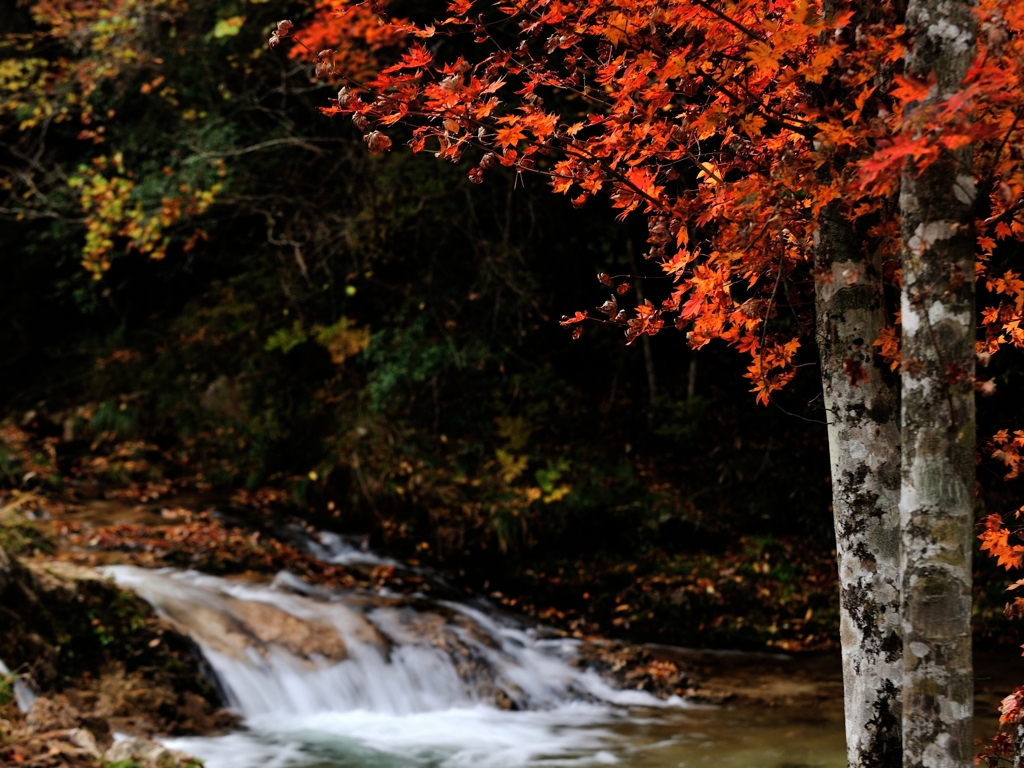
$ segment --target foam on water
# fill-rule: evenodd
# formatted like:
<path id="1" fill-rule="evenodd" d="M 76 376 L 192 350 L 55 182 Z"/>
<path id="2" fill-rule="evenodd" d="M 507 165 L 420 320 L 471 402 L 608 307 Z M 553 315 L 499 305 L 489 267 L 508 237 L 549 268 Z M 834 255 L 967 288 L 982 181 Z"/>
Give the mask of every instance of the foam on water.
<path id="1" fill-rule="evenodd" d="M 381 565 L 397 567 L 402 566 L 399 562 L 392 559 L 380 556 L 370 550 L 364 537 L 357 537 L 345 536 L 329 531 L 321 531 L 313 538 L 306 540 L 305 545 L 313 555 L 324 561 L 332 564 L 347 565 Z"/>
<path id="2" fill-rule="evenodd" d="M 611 719 L 609 710 L 591 705 L 570 705 L 545 712 L 506 712 L 483 706 L 397 716 L 358 710 L 346 713 L 324 712 L 313 716 L 289 718 L 255 718 L 248 721 L 250 731 L 211 739 L 175 739 L 167 745 L 201 756 L 209 768 L 254 768 L 258 766 L 353 765 L 369 768 L 397 768 L 401 766 L 422 766 L 426 768 L 511 768 L 521 766 L 566 766 L 617 763 L 612 750 L 619 738 L 603 725 Z"/>

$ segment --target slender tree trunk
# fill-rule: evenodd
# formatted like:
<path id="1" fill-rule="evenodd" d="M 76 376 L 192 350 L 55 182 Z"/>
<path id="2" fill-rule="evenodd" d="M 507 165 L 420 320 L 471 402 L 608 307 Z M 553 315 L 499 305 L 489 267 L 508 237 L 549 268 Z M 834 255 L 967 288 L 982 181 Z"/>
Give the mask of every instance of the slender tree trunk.
<path id="1" fill-rule="evenodd" d="M 657 396 L 657 383 L 650 335 L 644 334 L 641 338 L 641 342 L 645 365 L 649 394 L 649 407 L 647 415 L 648 424 L 653 426 L 654 412 Z M 634 286 L 638 304 L 643 304 L 645 299 L 643 288 L 643 282 L 638 273 L 634 252 L 633 242 L 631 238 L 627 240 L 627 252 L 634 275 Z"/>
<path id="2" fill-rule="evenodd" d="M 816 267 L 821 278 L 816 281 L 816 306 L 824 401 L 826 407 L 833 488 L 833 509 L 840 588 L 840 632 L 843 666 L 847 759 L 849 768 L 900 768 L 902 761 L 901 713 L 903 674 L 902 624 L 900 619 L 899 540 L 900 439 L 898 379 L 877 356 L 873 345 L 887 321 L 880 256 L 867 253 L 862 240 L 833 203 L 821 213 L 815 253 Z M 863 0 L 855 5 L 856 23 L 892 24 L 888 7 L 877 0 Z M 828 19 L 847 5 L 837 0 L 823 0 L 822 13 Z M 819 173 L 826 175 L 830 170 L 824 165 Z"/>
<path id="3" fill-rule="evenodd" d="M 645 368 L 647 376 L 649 395 L 649 420 L 653 419 L 655 405 L 657 398 L 657 389 L 656 374 L 654 365 L 653 354 L 650 342 L 650 336 L 644 335 L 642 338 L 642 346 L 645 362 Z"/>
<path id="4" fill-rule="evenodd" d="M 975 480 L 975 418 L 973 381 L 975 342 L 975 305 L 972 154 L 969 146 L 947 155 L 923 171 L 909 163 L 903 173 L 900 200 L 902 223 L 902 396 L 901 579 L 905 671 L 903 707 L 904 765 L 910 768 L 948 768 L 967 766 L 972 762 L 971 558 Z M 964 0 L 910 0 L 906 27 L 917 36 L 907 58 L 907 73 L 925 80 L 936 77 L 932 99 L 944 98 L 959 88 L 974 52 L 975 25 L 971 3 Z"/>
<path id="5" fill-rule="evenodd" d="M 903 676 L 901 629 L 899 614 L 899 409 L 895 377 L 875 356 L 873 345 L 886 321 L 880 263 L 865 253 L 861 241 L 833 205 L 820 218 L 815 256 L 819 276 L 816 289 L 819 344 L 833 483 L 833 505 L 840 583 L 840 612 L 848 765 L 852 768 L 897 768 L 901 765 L 900 692 Z"/>

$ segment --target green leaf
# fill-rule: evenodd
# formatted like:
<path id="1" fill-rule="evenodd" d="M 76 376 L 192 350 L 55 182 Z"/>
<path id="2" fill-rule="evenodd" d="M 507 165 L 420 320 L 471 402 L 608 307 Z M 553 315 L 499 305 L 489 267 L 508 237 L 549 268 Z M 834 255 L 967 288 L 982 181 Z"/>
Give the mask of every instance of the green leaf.
<path id="1" fill-rule="evenodd" d="M 246 16 L 236 16 L 218 21 L 213 31 L 213 37 L 217 39 L 237 36 L 246 19 Z"/>
<path id="2" fill-rule="evenodd" d="M 289 352 L 298 345 L 304 343 L 308 340 L 308 336 L 304 329 L 303 324 L 298 320 L 293 323 L 292 329 L 284 328 L 280 329 L 271 335 L 267 341 L 264 348 L 267 351 L 279 350 L 285 354 Z"/>

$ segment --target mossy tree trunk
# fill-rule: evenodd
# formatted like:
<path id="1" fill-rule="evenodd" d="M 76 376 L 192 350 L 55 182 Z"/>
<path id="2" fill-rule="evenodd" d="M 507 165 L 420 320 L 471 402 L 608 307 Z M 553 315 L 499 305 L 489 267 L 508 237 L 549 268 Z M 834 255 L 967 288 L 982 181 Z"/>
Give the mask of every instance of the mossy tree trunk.
<path id="1" fill-rule="evenodd" d="M 816 295 L 820 359 L 829 438 L 835 530 L 840 583 L 840 612 L 848 766 L 852 768 L 900 768 L 900 689 L 902 682 L 902 649 L 899 609 L 899 485 L 900 439 L 897 379 L 876 356 L 872 344 L 886 323 L 881 265 L 865 251 L 862 241 L 832 205 L 820 217 L 815 255 L 818 274 Z"/>
<path id="2" fill-rule="evenodd" d="M 975 304 L 973 210 L 975 194 L 970 146 L 945 154 L 940 161 L 922 170 L 909 162 L 903 173 L 900 200 L 902 223 L 902 386 L 901 579 L 904 652 L 903 731 L 904 765 L 910 768 L 951 768 L 972 764 L 971 560 L 975 474 L 975 419 L 974 402 Z M 971 3 L 960 0 L 910 0 L 906 25 L 916 38 L 906 60 L 908 75 L 936 82 L 930 100 L 943 99 L 959 88 L 974 53 L 975 25 Z"/>

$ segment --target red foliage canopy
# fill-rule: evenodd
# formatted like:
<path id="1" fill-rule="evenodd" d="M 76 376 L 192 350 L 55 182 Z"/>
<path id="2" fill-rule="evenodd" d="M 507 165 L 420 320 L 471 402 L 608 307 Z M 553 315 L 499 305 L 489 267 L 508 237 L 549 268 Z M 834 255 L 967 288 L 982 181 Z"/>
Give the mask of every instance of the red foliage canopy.
<path id="1" fill-rule="evenodd" d="M 387 128 L 399 122 L 413 126 L 412 148 L 453 162 L 475 156 L 469 178 L 477 183 L 496 165 L 547 176 L 555 192 L 572 196 L 575 206 L 605 192 L 623 217 L 638 210 L 649 220 L 649 258 L 673 281 L 673 290 L 658 306 L 647 302 L 631 311 L 619 310 L 614 296 L 595 314 L 577 313 L 562 324 L 592 320 L 623 325 L 628 342 L 673 323 L 696 349 L 717 338 L 752 356 L 747 374 L 761 403 L 792 379 L 799 340 L 813 329 L 810 292 L 814 279 L 858 282 L 858 274 L 813 275 L 811 256 L 820 212 L 833 202 L 863 237 L 865 247 L 889 260 L 887 275 L 898 284 L 899 226 L 896 201 L 899 171 L 907 157 L 923 169 L 946 149 L 973 143 L 978 174 L 978 268 L 995 300 L 982 316 L 989 353 L 1006 343 L 1023 346 L 1024 283 L 1017 274 L 987 275 L 985 265 L 999 241 L 1024 235 L 1019 72 L 1024 71 L 1024 8 L 1010 0 L 984 0 L 977 10 L 982 32 L 976 60 L 961 90 L 909 111 L 931 95 L 932 85 L 901 75 L 907 35 L 894 8 L 883 3 L 870 18 L 858 17 L 851 2 L 826 19 L 818 2 L 742 0 L 727 4 L 704 0 L 512 0 L 482 8 L 467 0 L 451 0 L 448 17 L 426 25 L 380 19 L 379 39 L 409 41 L 393 64 L 364 79 L 342 75 L 345 84 L 324 114 L 348 114 L 365 134 L 371 152 L 388 150 Z M 426 39 L 469 35 L 477 47 L 472 58 L 422 43 Z M 890 327 L 874 342 L 895 367 L 899 358 L 897 336 Z M 366 13 L 365 5 L 336 6 L 335 19 Z M 964 194 L 975 194 L 967 179 Z"/>

